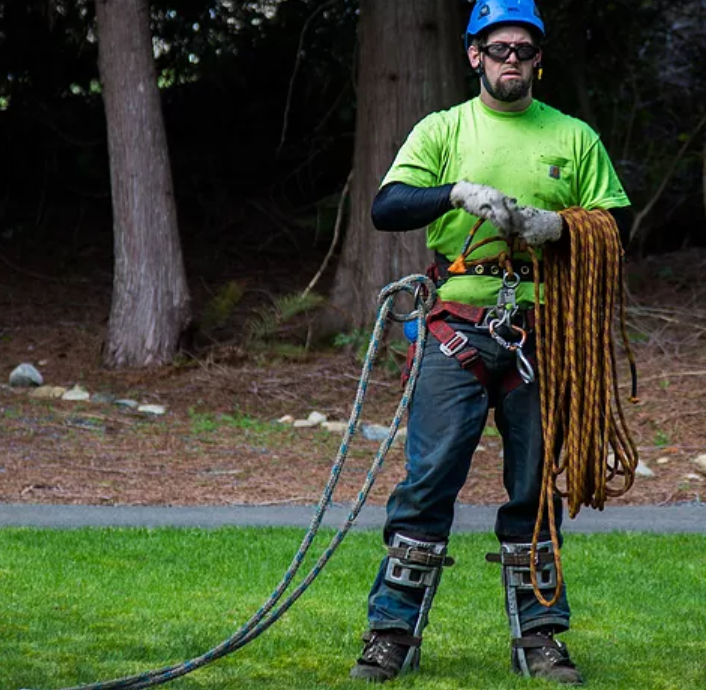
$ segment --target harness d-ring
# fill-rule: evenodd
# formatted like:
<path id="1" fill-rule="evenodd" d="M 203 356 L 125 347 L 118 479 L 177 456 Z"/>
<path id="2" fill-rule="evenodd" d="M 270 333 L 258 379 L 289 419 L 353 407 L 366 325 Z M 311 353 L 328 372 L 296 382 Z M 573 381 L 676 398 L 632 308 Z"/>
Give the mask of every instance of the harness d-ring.
<path id="1" fill-rule="evenodd" d="M 521 277 L 516 273 L 511 274 L 505 270 L 503 277 L 503 287 L 514 289 L 519 285 L 521 281 Z M 514 279 L 514 282 L 511 283 L 509 279 Z"/>
<path id="2" fill-rule="evenodd" d="M 406 292 L 414 297 L 414 310 L 408 313 L 398 313 L 390 309 L 388 315 L 392 321 L 401 322 L 412 321 L 429 312 L 433 306 L 436 299 L 436 287 L 430 279 L 422 275 L 412 275 L 404 282 L 388 284 L 380 293 L 378 301 L 379 306 L 390 297 L 400 292 Z"/>

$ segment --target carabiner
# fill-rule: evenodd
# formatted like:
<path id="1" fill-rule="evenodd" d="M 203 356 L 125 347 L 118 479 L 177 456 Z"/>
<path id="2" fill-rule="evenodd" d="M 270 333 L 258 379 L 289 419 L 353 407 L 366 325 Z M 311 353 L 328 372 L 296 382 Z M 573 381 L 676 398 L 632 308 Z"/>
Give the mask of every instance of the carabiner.
<path id="1" fill-rule="evenodd" d="M 498 326 L 503 325 L 507 319 L 506 320 L 507 311 L 501 319 L 494 319 L 489 324 L 489 333 L 501 346 L 510 351 L 514 351 L 522 347 L 525 343 L 528 334 L 520 327 L 513 324 L 508 324 L 511 329 L 520 333 L 520 339 L 518 342 L 512 343 L 506 340 L 496 333 L 495 330 Z"/>
<path id="2" fill-rule="evenodd" d="M 516 348 L 517 364 L 517 368 L 524 383 L 529 384 L 535 382 L 535 374 L 532 366 L 528 359 L 525 356 L 520 345 Z"/>
<path id="3" fill-rule="evenodd" d="M 531 364 L 524 354 L 522 348 L 526 341 L 527 333 L 520 327 L 513 324 L 509 324 L 512 329 L 520 334 L 520 341 L 513 343 L 509 342 L 496 333 L 495 329 L 504 322 L 499 319 L 494 319 L 489 324 L 489 332 L 493 339 L 504 348 L 516 354 L 517 358 L 517 368 L 524 383 L 527 384 L 534 382 L 535 376 L 533 368 Z"/>

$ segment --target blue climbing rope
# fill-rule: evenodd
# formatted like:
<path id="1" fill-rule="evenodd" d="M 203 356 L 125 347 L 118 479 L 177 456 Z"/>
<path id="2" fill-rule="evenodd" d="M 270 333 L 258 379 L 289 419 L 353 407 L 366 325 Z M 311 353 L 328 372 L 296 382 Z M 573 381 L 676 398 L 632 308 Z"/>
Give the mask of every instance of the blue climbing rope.
<path id="1" fill-rule="evenodd" d="M 285 614 L 317 577 L 350 530 L 364 505 L 391 446 L 410 401 L 418 375 L 427 334 L 425 318 L 436 300 L 436 289 L 432 281 L 422 275 L 412 275 L 387 285 L 380 293 L 375 324 L 367 352 L 350 417 L 328 480 L 306 533 L 284 576 L 260 609 L 230 637 L 201 655 L 174 665 L 112 680 L 65 688 L 61 690 L 134 690 L 156 686 L 186 675 L 239 649 L 260 635 Z M 310 571 L 284 601 L 280 602 L 299 570 L 316 536 L 337 485 L 359 422 L 371 373 L 388 319 L 417 323 L 417 344 L 410 374 L 386 437 L 380 444 L 362 487 L 346 519 Z M 412 295 L 415 303 L 413 311 L 402 314 L 391 311 L 395 300 L 402 291 Z"/>

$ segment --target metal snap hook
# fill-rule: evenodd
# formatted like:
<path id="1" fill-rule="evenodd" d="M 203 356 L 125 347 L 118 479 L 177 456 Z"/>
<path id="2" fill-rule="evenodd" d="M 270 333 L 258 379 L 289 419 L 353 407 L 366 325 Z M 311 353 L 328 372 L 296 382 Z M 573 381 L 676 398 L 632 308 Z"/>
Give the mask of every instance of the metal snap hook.
<path id="1" fill-rule="evenodd" d="M 520 327 L 514 324 L 509 324 L 510 328 L 515 332 L 520 334 L 520 339 L 516 342 L 509 342 L 494 331 L 503 322 L 499 319 L 494 319 L 489 324 L 489 333 L 498 344 L 509 351 L 515 353 L 517 357 L 517 368 L 521 378 L 525 384 L 529 384 L 535 381 L 535 374 L 532 365 L 523 353 L 522 348 L 526 341 L 527 337 L 526 331 Z"/>
<path id="2" fill-rule="evenodd" d="M 527 333 L 520 327 L 514 324 L 510 323 L 511 313 L 507 310 L 503 313 L 501 318 L 495 318 L 489 322 L 488 327 L 491 336 L 506 348 L 511 350 L 517 347 L 522 347 L 526 341 Z M 496 329 L 503 324 L 514 331 L 519 332 L 520 336 L 520 340 L 516 343 L 512 343 L 506 340 L 496 333 Z"/>
<path id="3" fill-rule="evenodd" d="M 535 382 L 535 374 L 531 364 L 524 354 L 521 347 L 516 347 L 517 363 L 517 368 L 521 378 L 525 384 L 529 384 Z"/>
<path id="4" fill-rule="evenodd" d="M 527 338 L 527 334 L 525 330 L 514 324 L 510 324 L 511 328 L 516 332 L 520 332 L 520 341 L 513 344 L 515 348 L 522 348 L 525 343 Z"/>

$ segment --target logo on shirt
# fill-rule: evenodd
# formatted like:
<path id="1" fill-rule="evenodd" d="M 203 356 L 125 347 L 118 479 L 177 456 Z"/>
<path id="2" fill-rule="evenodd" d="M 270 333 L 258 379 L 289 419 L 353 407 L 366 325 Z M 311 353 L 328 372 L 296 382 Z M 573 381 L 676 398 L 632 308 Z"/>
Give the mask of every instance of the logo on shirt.
<path id="1" fill-rule="evenodd" d="M 557 180 L 561 179 L 561 168 L 558 166 L 554 165 L 550 165 L 549 168 L 549 177 L 553 179 L 557 179 Z"/>

